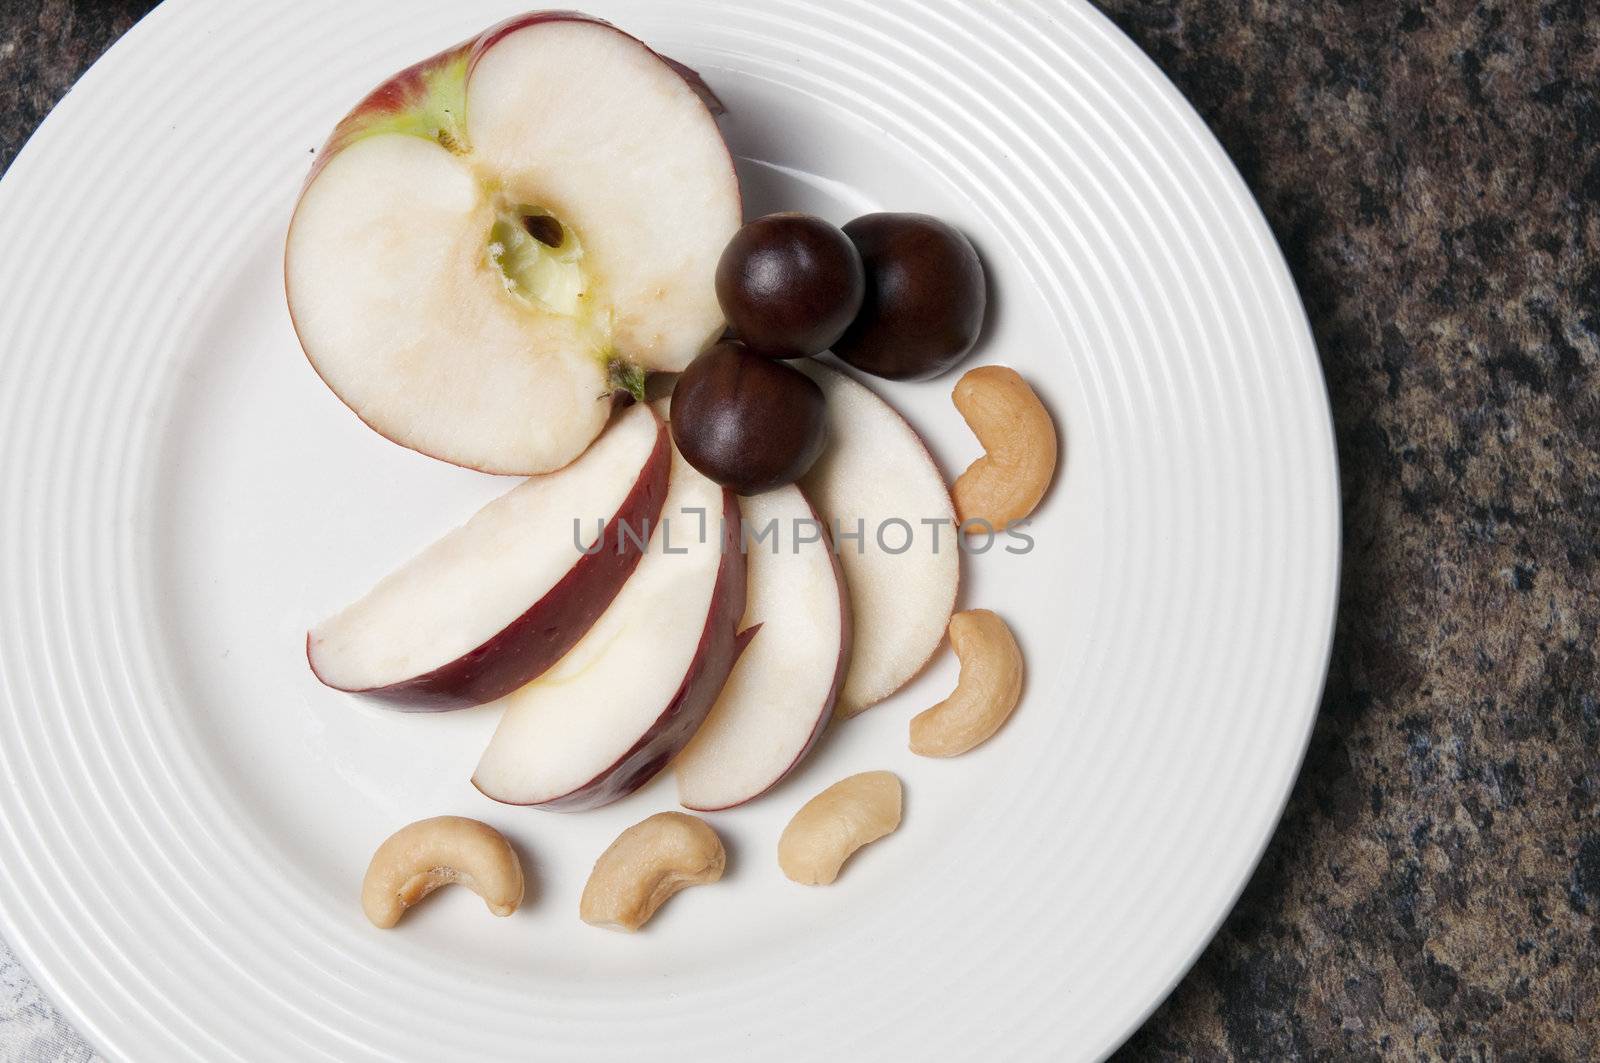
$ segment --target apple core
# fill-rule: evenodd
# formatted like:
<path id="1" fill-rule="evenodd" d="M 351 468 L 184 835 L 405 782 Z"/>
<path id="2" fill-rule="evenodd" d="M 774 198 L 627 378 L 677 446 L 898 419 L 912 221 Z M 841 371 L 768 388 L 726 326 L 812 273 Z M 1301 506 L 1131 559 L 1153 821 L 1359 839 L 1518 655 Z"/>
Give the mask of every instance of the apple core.
<path id="1" fill-rule="evenodd" d="M 527 206 L 498 209 L 485 251 L 509 293 L 543 310 L 568 316 L 581 316 L 585 282 L 581 264 L 583 253 L 579 239 L 551 215 Z"/>

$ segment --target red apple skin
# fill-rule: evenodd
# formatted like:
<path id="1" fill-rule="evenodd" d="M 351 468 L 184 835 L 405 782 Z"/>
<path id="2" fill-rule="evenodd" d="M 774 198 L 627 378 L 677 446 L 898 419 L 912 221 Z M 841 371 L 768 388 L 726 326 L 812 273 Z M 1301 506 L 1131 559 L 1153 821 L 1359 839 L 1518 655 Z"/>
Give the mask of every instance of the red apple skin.
<path id="1" fill-rule="evenodd" d="M 367 95 L 340 121 L 313 162 L 306 184 L 312 180 L 331 157 L 361 135 L 374 120 L 404 112 L 416 106 L 426 92 L 426 75 L 466 57 L 468 80 L 480 57 L 496 43 L 513 32 L 541 23 L 555 21 L 578 21 L 606 27 L 637 42 L 675 71 L 701 100 L 715 118 L 727 113 L 727 108 L 693 68 L 661 54 L 608 21 L 573 10 L 546 10 L 513 16 L 489 28 L 471 39 L 418 62 L 390 77 Z M 729 167 L 734 168 L 730 154 Z"/>
<path id="2" fill-rule="evenodd" d="M 656 51 L 657 56 L 683 79 L 701 100 L 714 117 L 720 117 L 728 113 L 728 109 L 695 69 Z"/>
<path id="3" fill-rule="evenodd" d="M 478 60 L 490 46 L 511 33 L 535 24 L 553 21 L 579 21 L 603 26 L 634 41 L 667 64 L 692 89 L 715 119 L 728 111 L 697 71 L 658 52 L 607 21 L 573 10 L 548 10 L 515 16 L 496 24 L 470 40 L 420 61 L 392 76 L 364 97 L 338 124 L 313 161 L 301 195 L 335 154 L 362 136 L 372 122 L 413 108 L 425 94 L 427 75 L 465 56 L 468 81 Z M 351 407 L 351 411 L 372 431 L 398 445 L 406 445 L 390 437 Z M 743 199 L 730 150 L 727 154 L 729 171 L 735 174 L 735 188 Z M 307 361 L 326 387 L 328 383 L 308 355 Z M 284 267 L 285 293 L 288 289 L 288 257 L 286 248 Z M 449 462 L 475 471 L 492 472 L 465 463 Z M 300 332 L 289 303 L 290 325 Z M 337 398 L 339 392 L 329 388 Z"/>
<path id="4" fill-rule="evenodd" d="M 746 603 L 746 566 L 739 538 L 739 511 L 735 494 L 723 489 L 722 558 L 708 613 L 694 658 L 676 693 L 647 731 L 619 759 L 588 782 L 563 795 L 531 805 L 545 810 L 572 812 L 602 807 L 631 794 L 655 777 L 690 740 L 710 712 L 737 659 L 757 629 L 736 631 Z"/>
<path id="5" fill-rule="evenodd" d="M 486 642 L 435 670 L 389 686 L 356 690 L 338 689 L 373 697 L 400 711 L 427 712 L 465 708 L 495 700 L 538 677 L 577 643 L 614 599 L 643 556 L 637 533 L 642 526 L 655 527 L 666 497 L 671 460 L 670 437 L 665 423 L 658 418 L 656 443 L 639 476 L 615 515 L 607 521 L 599 550 L 580 557 L 566 575 L 537 602 Z M 308 633 L 307 656 L 313 672 L 326 684 L 317 670 Z M 635 530 L 633 535 L 622 535 L 623 523 Z"/>
<path id="6" fill-rule="evenodd" d="M 789 765 L 762 790 L 740 801 L 718 806 L 703 806 L 684 803 L 684 807 L 693 811 L 710 812 L 723 811 L 749 803 L 769 793 L 802 763 L 819 742 L 833 719 L 833 711 L 848 671 L 852 639 L 852 616 L 842 568 L 829 531 L 807 498 L 813 520 L 824 529 L 823 534 L 828 539 L 830 559 L 839 594 L 841 630 L 841 641 L 832 683 L 811 734 Z M 757 633 L 762 625 L 757 624 L 739 635 L 746 641 Z"/>
<path id="7" fill-rule="evenodd" d="M 316 153 L 302 190 L 308 187 L 332 157 L 359 138 L 372 123 L 383 118 L 404 113 L 416 107 L 425 96 L 427 75 L 473 53 L 475 41 L 469 41 L 422 60 L 391 76 L 366 96 L 338 123 L 321 149 Z"/>

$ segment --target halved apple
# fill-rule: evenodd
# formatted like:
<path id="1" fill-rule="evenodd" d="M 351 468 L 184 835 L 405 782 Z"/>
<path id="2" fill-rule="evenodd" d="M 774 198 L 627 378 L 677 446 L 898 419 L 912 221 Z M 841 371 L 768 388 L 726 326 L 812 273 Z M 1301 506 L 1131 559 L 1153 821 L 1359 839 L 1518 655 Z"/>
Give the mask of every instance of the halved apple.
<path id="1" fill-rule="evenodd" d="M 946 483 L 920 436 L 896 410 L 855 379 L 813 360 L 795 363 L 822 387 L 829 406 L 830 440 L 825 451 L 800 484 L 830 528 L 849 593 L 853 628 L 850 664 L 837 709 L 847 718 L 884 699 L 915 676 L 940 646 L 957 597 L 960 553 L 954 508 Z"/>
<path id="2" fill-rule="evenodd" d="M 370 426 L 397 443 L 450 462 L 495 473 L 532 474 L 558 468 L 575 458 L 603 428 L 619 388 L 640 397 L 646 370 L 680 370 L 724 329 L 714 290 L 715 263 L 742 218 L 737 177 L 698 78 L 611 25 L 566 11 L 515 18 L 397 75 L 368 96 L 340 123 L 314 165 L 289 227 L 284 270 L 291 317 L 310 362 L 329 387 Z"/>
<path id="3" fill-rule="evenodd" d="M 715 811 L 744 803 L 766 792 L 801 762 L 825 730 L 845 676 L 850 644 L 849 603 L 827 533 L 800 488 L 792 486 L 738 499 L 744 524 L 748 588 L 743 627 L 755 631 L 705 722 L 674 763 L 680 803 L 694 810 Z"/>
<path id="4" fill-rule="evenodd" d="M 643 559 L 608 609 L 564 658 L 538 679 L 500 700 L 505 713 L 473 776 L 474 786 L 496 801 L 574 811 L 603 805 L 632 793 L 658 773 L 689 741 L 715 702 L 744 643 L 736 630 L 745 605 L 745 559 L 738 542 L 737 497 L 696 472 L 674 449 L 668 497 Z"/>
<path id="5" fill-rule="evenodd" d="M 524 481 L 380 582 L 369 594 L 308 633 L 307 658 L 319 680 L 337 689 L 373 694 L 407 709 L 453 709 L 492 700 L 518 688 L 561 658 L 601 615 L 635 569 L 667 495 L 671 453 L 667 427 L 648 405 L 626 409 L 596 443 L 564 469 Z"/>

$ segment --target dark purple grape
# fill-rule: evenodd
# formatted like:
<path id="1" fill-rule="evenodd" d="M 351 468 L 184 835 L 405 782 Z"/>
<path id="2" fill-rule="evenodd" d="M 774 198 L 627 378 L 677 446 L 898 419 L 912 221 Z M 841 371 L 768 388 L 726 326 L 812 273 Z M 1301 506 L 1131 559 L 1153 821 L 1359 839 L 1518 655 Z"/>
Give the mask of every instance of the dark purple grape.
<path id="1" fill-rule="evenodd" d="M 965 357 L 979 337 L 987 304 L 983 267 L 971 243 L 959 231 L 931 216 L 911 213 L 875 213 L 855 219 L 842 229 L 858 249 L 866 271 L 866 295 L 856 319 L 831 348 L 836 357 L 865 372 L 893 380 L 925 379 L 943 373 Z"/>
<path id="2" fill-rule="evenodd" d="M 826 443 L 826 411 L 823 393 L 816 383 L 793 367 L 755 354 L 738 341 L 721 341 L 702 353 L 678 378 L 672 396 L 670 420 L 673 439 L 685 459 L 708 478 L 745 496 L 793 483 L 810 469 Z"/>
<path id="3" fill-rule="evenodd" d="M 730 241 L 720 259 L 716 274 L 716 289 L 719 302 L 732 331 L 756 353 L 785 360 L 822 353 L 846 330 L 861 305 L 864 288 L 863 266 L 852 242 L 839 229 L 818 217 L 797 213 L 778 213 L 759 218 L 743 226 Z"/>

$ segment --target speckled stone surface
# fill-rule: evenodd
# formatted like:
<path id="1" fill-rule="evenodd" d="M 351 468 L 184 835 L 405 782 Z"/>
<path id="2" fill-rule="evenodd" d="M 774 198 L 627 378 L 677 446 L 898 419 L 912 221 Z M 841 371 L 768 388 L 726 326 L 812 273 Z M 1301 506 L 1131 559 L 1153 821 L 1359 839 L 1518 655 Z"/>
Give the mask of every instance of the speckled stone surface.
<path id="1" fill-rule="evenodd" d="M 1345 502 L 1344 584 L 1330 684 L 1305 768 L 1279 832 L 1241 902 L 1199 964 L 1118 1058 L 1129 1060 L 1600 1060 L 1600 672 L 1594 657 L 1600 586 L 1600 6 L 1583 0 L 1406 4 L 1373 0 L 1105 0 L 1104 7 L 1190 97 L 1253 187 L 1294 271 L 1314 326 L 1335 409 Z M 8 163 L 28 133 L 79 72 L 148 5 L 125 0 L 0 2 L 0 162 Z M 0 1060 L 7 1056 L 4 1006 L 0 1006 Z"/>
<path id="2" fill-rule="evenodd" d="M 1126 1059 L 1295 1059 L 1600 1060 L 1600 674 L 1594 655 L 1600 591 L 1600 6 L 1582 1 L 1427 3 L 1234 0 L 1118 1 L 1107 10 L 1183 89 L 1220 138 L 1255 192 L 1291 264 L 1314 327 L 1335 410 L 1345 509 L 1343 588 L 1331 677 L 1306 765 L 1278 834 L 1240 905 L 1189 977 L 1124 1052 Z"/>

